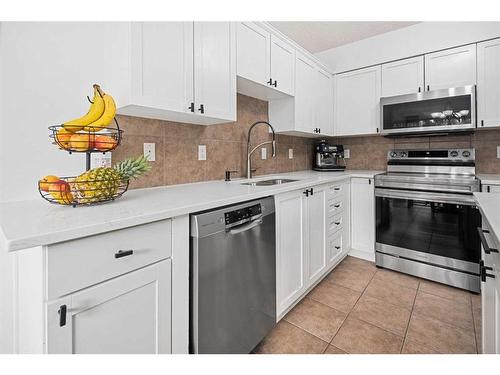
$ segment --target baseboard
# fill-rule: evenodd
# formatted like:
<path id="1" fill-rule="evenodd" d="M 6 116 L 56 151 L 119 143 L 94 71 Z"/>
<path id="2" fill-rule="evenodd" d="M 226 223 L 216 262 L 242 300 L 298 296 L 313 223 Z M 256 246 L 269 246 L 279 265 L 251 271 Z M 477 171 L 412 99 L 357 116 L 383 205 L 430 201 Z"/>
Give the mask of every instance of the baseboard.
<path id="1" fill-rule="evenodd" d="M 365 251 L 355 249 L 351 248 L 348 253 L 349 256 L 351 256 L 362 259 L 372 262 L 375 262 L 375 249 L 372 254 Z"/>

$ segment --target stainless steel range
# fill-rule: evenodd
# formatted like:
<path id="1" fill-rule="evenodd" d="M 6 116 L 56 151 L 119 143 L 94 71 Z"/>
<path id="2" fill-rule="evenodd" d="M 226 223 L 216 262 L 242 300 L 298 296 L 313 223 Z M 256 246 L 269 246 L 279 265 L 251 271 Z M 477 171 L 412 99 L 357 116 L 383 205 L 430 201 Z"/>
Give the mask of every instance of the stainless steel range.
<path id="1" fill-rule="evenodd" d="M 453 149 L 449 150 L 394 150 L 388 152 L 388 160 L 387 173 L 375 176 L 376 220 L 376 265 L 476 292 L 480 292 L 479 266 L 481 245 L 477 230 L 481 225 L 481 216 L 475 204 L 472 193 L 480 190 L 480 182 L 475 176 L 475 149 Z"/>

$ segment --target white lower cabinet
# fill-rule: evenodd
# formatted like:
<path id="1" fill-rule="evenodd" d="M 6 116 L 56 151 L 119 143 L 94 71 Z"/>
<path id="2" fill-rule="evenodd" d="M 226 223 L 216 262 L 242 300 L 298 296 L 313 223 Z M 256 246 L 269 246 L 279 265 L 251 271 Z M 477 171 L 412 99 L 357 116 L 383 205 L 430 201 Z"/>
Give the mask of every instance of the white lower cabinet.
<path id="1" fill-rule="evenodd" d="M 481 190 L 483 191 L 481 192 L 496 193 L 500 193 L 500 185 L 494 185 L 488 184 L 486 185 L 482 185 Z"/>
<path id="2" fill-rule="evenodd" d="M 339 222 L 349 221 L 349 211 L 344 208 L 349 207 L 348 196 L 344 194 L 348 189 L 348 184 L 343 183 L 335 185 L 321 185 L 282 194 L 275 196 L 277 225 L 277 315 L 280 320 L 289 309 L 305 295 L 307 291 L 317 283 L 323 277 L 347 254 L 349 241 L 349 232 L 340 226 L 329 227 L 332 220 Z"/>
<path id="3" fill-rule="evenodd" d="M 372 178 L 351 178 L 351 236 L 352 240 L 351 247 L 351 253 L 355 256 L 371 261 L 375 261 L 375 251 L 374 247 L 375 241 L 375 207 L 374 186 Z"/>
<path id="4" fill-rule="evenodd" d="M 139 354 L 171 353 L 171 260 L 165 260 L 151 266 L 141 269 L 70 295 L 47 304 L 47 352 L 62 354 Z"/>

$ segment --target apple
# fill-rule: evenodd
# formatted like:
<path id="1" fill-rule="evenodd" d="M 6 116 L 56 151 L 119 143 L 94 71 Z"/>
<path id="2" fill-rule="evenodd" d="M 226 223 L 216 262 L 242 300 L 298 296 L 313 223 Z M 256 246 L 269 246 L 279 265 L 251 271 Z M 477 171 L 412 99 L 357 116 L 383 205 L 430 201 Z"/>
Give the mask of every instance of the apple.
<path id="1" fill-rule="evenodd" d="M 104 135 L 99 135 L 101 136 L 96 136 L 94 144 L 94 147 L 98 150 L 103 151 L 107 151 L 111 150 L 115 148 L 117 144 L 117 140 L 114 138 L 110 136 Z"/>
<path id="2" fill-rule="evenodd" d="M 59 181 L 61 181 L 59 178 L 59 177 L 53 175 L 49 175 L 47 176 L 46 176 L 39 181 L 39 184 L 40 190 L 47 192 L 49 191 L 50 186 Z"/>
<path id="3" fill-rule="evenodd" d="M 73 133 L 69 131 L 64 128 L 61 128 L 56 132 L 55 139 L 58 145 L 65 149 L 69 147 L 70 145 L 70 141 L 73 134 Z"/>

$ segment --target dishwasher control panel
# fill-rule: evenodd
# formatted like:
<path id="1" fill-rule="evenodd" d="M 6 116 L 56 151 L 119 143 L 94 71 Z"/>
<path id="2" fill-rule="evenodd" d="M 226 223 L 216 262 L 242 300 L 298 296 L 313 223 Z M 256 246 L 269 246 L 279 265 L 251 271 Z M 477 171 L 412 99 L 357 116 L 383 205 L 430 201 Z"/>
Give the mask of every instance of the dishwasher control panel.
<path id="1" fill-rule="evenodd" d="M 255 204 L 255 205 L 239 209 L 233 211 L 225 212 L 225 222 L 226 226 L 232 226 L 240 224 L 250 220 L 254 217 L 261 214 L 262 212 L 261 204 Z"/>

